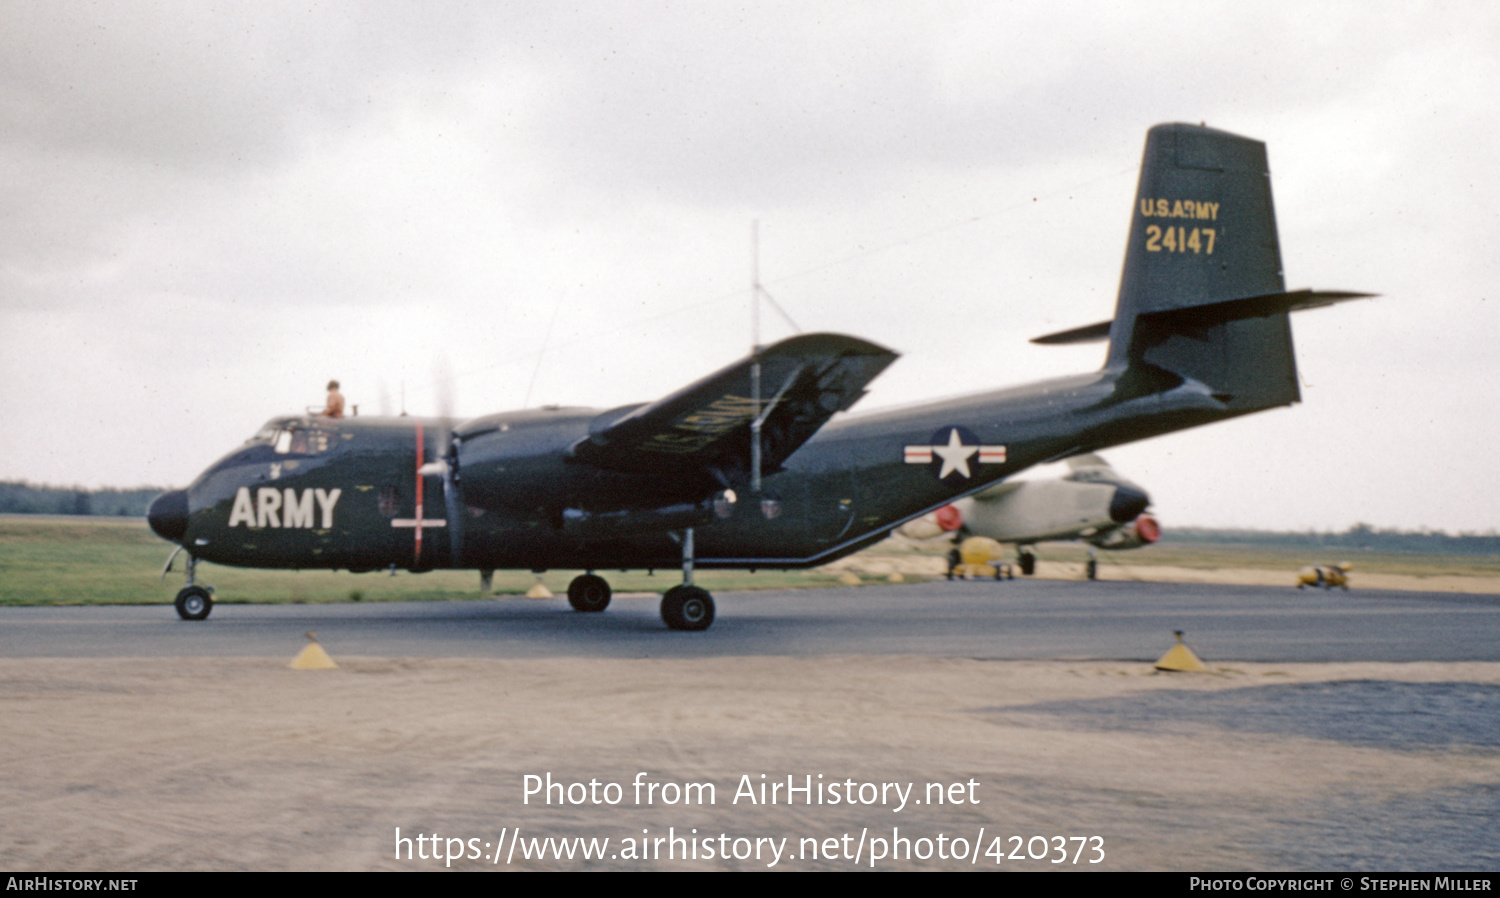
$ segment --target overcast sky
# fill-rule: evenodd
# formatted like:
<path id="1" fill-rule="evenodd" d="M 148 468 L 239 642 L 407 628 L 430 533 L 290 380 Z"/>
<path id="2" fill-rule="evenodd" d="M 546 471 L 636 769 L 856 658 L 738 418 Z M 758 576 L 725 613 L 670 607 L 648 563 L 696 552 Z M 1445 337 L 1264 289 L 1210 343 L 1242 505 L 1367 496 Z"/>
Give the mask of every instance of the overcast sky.
<path id="1" fill-rule="evenodd" d="M 1106 457 L 1149 490 L 1165 525 L 1340 529 L 1361 520 L 1382 527 L 1491 531 L 1500 513 L 1495 394 L 1499 388 L 1500 8 L 1491 3 L 712 3 L 2 3 L 0 25 L 0 478 L 80 486 L 182 485 L 273 416 L 320 404 L 330 376 L 361 411 L 473 415 L 548 403 L 606 406 L 653 399 L 745 354 L 749 343 L 750 222 L 759 219 L 762 281 L 803 331 L 847 331 L 901 352 L 857 411 L 1097 369 L 1104 347 L 1034 347 L 1030 337 L 1111 317 L 1145 129 L 1162 121 L 1197 121 L 1267 142 L 1288 286 L 1377 291 L 1381 298 L 1294 316 L 1303 404 L 1115 449 Z M 793 333 L 768 310 L 765 341 Z"/>

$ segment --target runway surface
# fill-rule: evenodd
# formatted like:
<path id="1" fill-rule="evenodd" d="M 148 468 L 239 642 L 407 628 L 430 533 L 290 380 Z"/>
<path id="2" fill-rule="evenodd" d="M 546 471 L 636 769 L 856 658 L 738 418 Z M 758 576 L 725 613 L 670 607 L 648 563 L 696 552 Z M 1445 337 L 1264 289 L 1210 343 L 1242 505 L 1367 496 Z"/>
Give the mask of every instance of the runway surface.
<path id="1" fill-rule="evenodd" d="M 927 583 L 810 590 L 720 593 L 714 627 L 703 633 L 669 632 L 660 620 L 656 595 L 619 595 L 602 615 L 572 613 L 564 599 L 321 605 L 217 605 L 207 622 L 181 622 L 170 606 L 0 608 L 0 657 L 238 657 L 290 655 L 310 629 L 334 655 L 443 658 L 683 658 L 727 656 L 907 655 L 988 659 L 1153 660 L 1162 654 L 1179 628 L 1202 657 L 1218 662 L 1500 661 L 1500 596 L 1384 591 L 1329 592 L 1247 586 L 1015 580 Z"/>
<path id="2" fill-rule="evenodd" d="M 876 842 L 860 863 L 825 846 L 861 839 L 914 840 L 916 856 L 885 855 L 879 869 L 1337 870 L 1500 870 L 1500 596 L 1378 591 L 1324 592 L 1241 586 L 1013 580 L 719 594 L 717 623 L 702 634 L 666 630 L 654 595 L 620 595 L 605 614 L 575 614 L 563 599 L 324 605 L 219 605 L 206 622 L 181 622 L 171 606 L 0 608 L 0 686 L 7 722 L 0 735 L 10 774 L 0 784 L 0 867 L 63 870 L 425 870 L 449 863 L 401 854 L 400 835 L 421 832 L 479 841 L 489 855 L 455 864 L 458 869 L 767 869 L 769 861 L 745 855 L 687 860 L 626 855 L 626 843 L 678 832 L 786 845 L 788 869 L 870 869 Z M 748 781 L 908 783 L 924 800 L 901 810 L 864 803 L 768 805 L 739 800 Z M 563 782 L 622 783 L 620 805 L 527 801 L 524 777 L 545 774 Z M 591 859 L 492 849 L 504 837 L 608 840 L 609 854 Z M 639 801 L 628 785 L 642 775 L 654 782 L 713 784 L 719 800 L 693 806 Z M 1151 668 L 1180 628 L 1214 672 L 1163 676 Z M 1068 835 L 1100 840 L 1098 864 L 1010 853 Z M 288 670 L 310 629 L 340 664 L 335 671 Z M 920 845 L 938 837 L 965 839 L 966 859 L 924 855 Z M 972 783 L 978 802 L 931 802 L 932 787 Z"/>

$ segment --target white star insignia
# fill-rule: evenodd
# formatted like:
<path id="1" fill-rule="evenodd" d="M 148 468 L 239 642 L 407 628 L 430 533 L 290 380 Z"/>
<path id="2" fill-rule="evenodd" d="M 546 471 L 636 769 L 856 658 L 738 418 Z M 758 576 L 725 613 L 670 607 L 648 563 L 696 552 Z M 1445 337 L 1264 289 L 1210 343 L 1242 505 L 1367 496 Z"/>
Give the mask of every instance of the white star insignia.
<path id="1" fill-rule="evenodd" d="M 943 460 L 938 477 L 942 479 L 956 472 L 968 480 L 972 475 L 969 461 L 977 454 L 977 464 L 1004 464 L 1006 460 L 1006 447 L 1002 445 L 968 445 L 964 444 L 957 428 L 950 428 L 947 444 L 938 445 L 909 445 L 904 448 L 904 460 L 909 464 L 929 464 L 936 458 Z"/>
<path id="2" fill-rule="evenodd" d="M 966 446 L 962 444 L 957 428 L 952 428 L 947 445 L 941 446 L 932 446 L 932 452 L 944 461 L 938 478 L 941 479 L 956 471 L 967 479 L 971 476 L 968 459 L 979 451 L 977 445 Z"/>

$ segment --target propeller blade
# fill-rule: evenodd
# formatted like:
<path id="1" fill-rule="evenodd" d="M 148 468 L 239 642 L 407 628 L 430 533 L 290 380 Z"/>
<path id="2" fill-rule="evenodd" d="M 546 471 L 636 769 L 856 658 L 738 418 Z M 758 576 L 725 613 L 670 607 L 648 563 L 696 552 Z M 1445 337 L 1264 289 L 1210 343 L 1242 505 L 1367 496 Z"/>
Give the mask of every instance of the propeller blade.
<path id="1" fill-rule="evenodd" d="M 454 408 L 454 376 L 451 364 L 445 356 L 439 356 L 433 363 L 433 382 L 438 416 L 447 422 L 447 426 L 451 428 Z"/>
<path id="2" fill-rule="evenodd" d="M 448 432 L 447 450 L 442 466 L 444 495 L 451 563 L 455 567 L 464 567 L 464 531 L 466 520 L 466 506 L 463 501 L 459 473 L 458 458 L 459 438 L 450 428 Z"/>

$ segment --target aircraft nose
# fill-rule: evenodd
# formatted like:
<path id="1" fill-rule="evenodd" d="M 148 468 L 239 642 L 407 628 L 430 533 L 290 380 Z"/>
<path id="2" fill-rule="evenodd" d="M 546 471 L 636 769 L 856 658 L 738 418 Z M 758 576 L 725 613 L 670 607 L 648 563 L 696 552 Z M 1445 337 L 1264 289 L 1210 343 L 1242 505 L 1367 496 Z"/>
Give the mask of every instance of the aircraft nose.
<path id="1" fill-rule="evenodd" d="M 153 500 L 148 509 L 148 521 L 152 530 L 162 538 L 178 543 L 186 532 L 189 516 L 188 498 L 186 490 L 175 490 L 161 494 Z"/>
<path id="2" fill-rule="evenodd" d="M 1117 487 L 1110 503 L 1109 514 L 1112 520 L 1118 523 L 1125 523 L 1133 520 L 1141 514 L 1150 503 L 1149 497 L 1141 490 L 1128 486 L 1121 485 Z"/>

